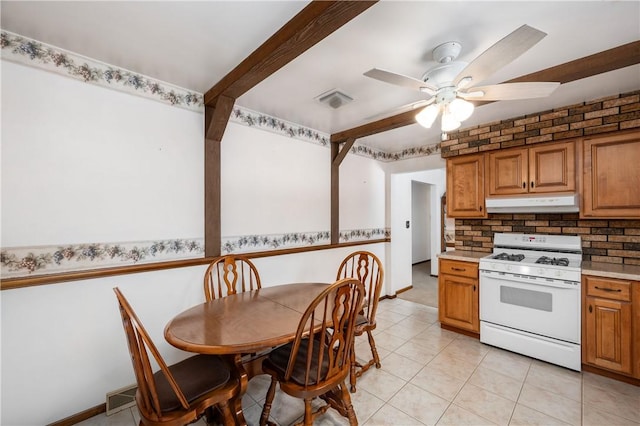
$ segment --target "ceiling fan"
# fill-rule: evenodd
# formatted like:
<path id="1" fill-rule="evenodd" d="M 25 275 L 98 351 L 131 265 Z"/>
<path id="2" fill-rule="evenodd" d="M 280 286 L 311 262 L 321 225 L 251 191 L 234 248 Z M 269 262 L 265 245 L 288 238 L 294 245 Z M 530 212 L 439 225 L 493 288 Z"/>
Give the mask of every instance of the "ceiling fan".
<path id="1" fill-rule="evenodd" d="M 505 83 L 493 85 L 476 86 L 488 77 L 524 53 L 545 37 L 545 33 L 527 25 L 523 25 L 490 47 L 470 63 L 456 60 L 462 48 L 459 42 L 451 41 L 437 46 L 433 51 L 434 60 L 439 64 L 425 72 L 421 79 L 411 77 L 376 68 L 366 71 L 364 75 L 384 82 L 420 91 L 430 96 L 425 100 L 410 105 L 414 108 L 424 107 L 416 116 L 416 122 L 429 129 L 439 114 L 442 113 L 441 128 L 443 134 L 456 129 L 473 113 L 474 105 L 468 100 L 497 101 L 536 98 L 549 96 L 560 84 L 556 82 Z"/>

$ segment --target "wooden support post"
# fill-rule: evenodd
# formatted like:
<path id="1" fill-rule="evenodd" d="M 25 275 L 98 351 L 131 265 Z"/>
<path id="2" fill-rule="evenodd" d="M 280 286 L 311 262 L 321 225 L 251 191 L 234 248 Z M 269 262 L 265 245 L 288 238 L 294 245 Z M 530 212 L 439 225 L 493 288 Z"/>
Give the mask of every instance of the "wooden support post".
<path id="1" fill-rule="evenodd" d="M 339 244 L 339 171 L 340 165 L 355 142 L 355 137 L 347 140 L 341 150 L 338 143 L 332 143 L 331 146 L 331 223 L 331 244 Z"/>
<path id="2" fill-rule="evenodd" d="M 204 218 L 205 244 L 205 257 L 220 256 L 221 252 L 221 143 L 235 100 L 225 96 L 218 96 L 215 108 L 206 106 L 205 111 L 204 169 L 205 206 Z"/>

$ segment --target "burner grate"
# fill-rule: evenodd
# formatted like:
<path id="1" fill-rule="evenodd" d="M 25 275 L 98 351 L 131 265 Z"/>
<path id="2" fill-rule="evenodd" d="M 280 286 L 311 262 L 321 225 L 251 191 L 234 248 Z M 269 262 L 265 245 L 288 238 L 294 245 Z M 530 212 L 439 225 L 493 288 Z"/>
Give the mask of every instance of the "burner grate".
<path id="1" fill-rule="evenodd" d="M 501 260 L 513 261 L 518 262 L 522 261 L 525 257 L 523 254 L 510 254 L 502 252 L 492 257 L 492 259 Z"/>
<path id="2" fill-rule="evenodd" d="M 546 256 L 541 256 L 543 257 L 538 258 L 535 263 L 538 264 L 554 265 L 561 266 L 569 266 L 569 259 L 567 258 L 554 258 Z"/>

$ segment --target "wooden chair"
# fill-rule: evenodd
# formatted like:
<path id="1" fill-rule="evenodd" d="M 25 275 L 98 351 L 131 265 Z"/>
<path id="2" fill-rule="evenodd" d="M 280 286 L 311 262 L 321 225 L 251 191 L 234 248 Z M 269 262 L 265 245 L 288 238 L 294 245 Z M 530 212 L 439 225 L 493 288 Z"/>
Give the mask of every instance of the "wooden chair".
<path id="1" fill-rule="evenodd" d="M 240 402 L 235 399 L 240 389 L 240 383 L 233 370 L 221 357 L 210 355 L 195 355 L 168 367 L 125 297 L 118 288 L 114 288 L 118 301 L 137 384 L 136 401 L 141 418 L 140 425 L 149 425 L 182 426 L 197 420 L 205 413 L 209 419 L 214 415 L 213 408 L 217 408 L 225 425 L 235 425 L 237 422 L 229 405 L 232 401 L 235 413 L 240 410 Z M 149 351 L 161 369 L 153 374 L 149 356 Z"/>
<path id="2" fill-rule="evenodd" d="M 350 425 L 357 425 L 357 420 L 345 382 L 349 374 L 354 341 L 354 330 L 357 314 L 361 309 L 364 296 L 364 288 L 360 282 L 355 279 L 346 279 L 335 282 L 314 299 L 304 313 L 299 323 L 294 341 L 273 350 L 263 362 L 263 371 L 271 375 L 272 379 L 265 401 L 260 421 L 261 426 L 267 424 L 271 407 L 275 395 L 276 383 L 280 382 L 280 389 L 291 396 L 304 399 L 305 404 L 304 421 L 298 424 L 312 425 L 314 418 L 326 412 L 330 406 L 338 410 L 341 415 L 348 418 Z M 312 399 L 319 396 L 328 402 L 313 413 L 311 403 Z"/>
<path id="3" fill-rule="evenodd" d="M 227 255 L 219 258 L 210 264 L 205 273 L 204 280 L 204 289 L 206 300 L 210 301 L 214 299 L 237 293 L 261 288 L 260 278 L 257 269 L 249 259 L 243 256 L 237 255 Z"/>
<path id="4" fill-rule="evenodd" d="M 374 364 L 377 369 L 381 367 L 380 361 L 372 332 L 376 327 L 375 317 L 383 283 L 384 273 L 382 264 L 378 257 L 372 253 L 365 251 L 357 251 L 347 256 L 342 262 L 338 270 L 337 279 L 351 278 L 356 278 L 364 285 L 366 292 L 366 296 L 363 309 L 358 318 L 355 330 L 355 336 L 360 336 L 366 332 L 371 351 L 372 357 L 367 363 L 363 365 L 357 362 L 354 349 L 353 353 L 352 364 L 350 378 L 351 392 L 356 392 L 356 380 Z"/>

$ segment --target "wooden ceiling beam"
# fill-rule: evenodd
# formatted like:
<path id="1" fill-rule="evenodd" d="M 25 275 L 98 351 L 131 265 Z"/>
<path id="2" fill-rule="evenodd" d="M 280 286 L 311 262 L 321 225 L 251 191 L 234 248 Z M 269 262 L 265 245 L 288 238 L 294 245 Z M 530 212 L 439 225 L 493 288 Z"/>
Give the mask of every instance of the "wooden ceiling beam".
<path id="1" fill-rule="evenodd" d="M 549 81 L 567 83 L 640 63 L 640 41 L 635 41 L 630 43 L 539 71 L 512 79 L 505 83 L 522 82 Z M 412 110 L 332 134 L 331 143 L 341 143 L 353 138 L 357 139 L 408 125 L 415 124 L 416 111 Z M 494 101 L 473 101 L 476 106 L 492 103 Z"/>
<path id="2" fill-rule="evenodd" d="M 307 50 L 376 3 L 378 1 L 313 1 L 308 5 L 209 90 L 204 94 L 204 102 L 206 106 L 214 106 L 217 102 L 217 98 L 222 95 L 236 99 Z"/>
<path id="3" fill-rule="evenodd" d="M 567 83 L 590 77 L 640 63 L 640 41 L 636 41 L 601 52 L 523 76 L 507 81 L 508 83 L 545 81 Z"/>

